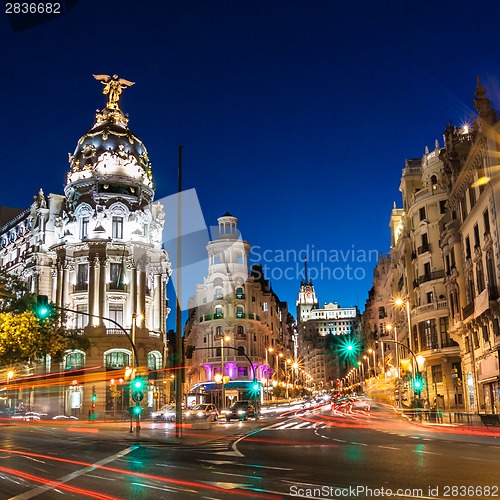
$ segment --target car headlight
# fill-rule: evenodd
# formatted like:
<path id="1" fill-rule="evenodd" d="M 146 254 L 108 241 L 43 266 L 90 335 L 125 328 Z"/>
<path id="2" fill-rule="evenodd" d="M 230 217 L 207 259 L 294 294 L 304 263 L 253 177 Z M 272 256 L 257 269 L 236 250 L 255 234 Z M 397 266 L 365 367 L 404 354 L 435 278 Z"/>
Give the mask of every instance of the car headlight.
<path id="1" fill-rule="evenodd" d="M 197 413 L 198 418 L 199 417 L 203 417 L 204 416 L 204 412 L 200 411 Z"/>
<path id="2" fill-rule="evenodd" d="M 238 410 L 238 415 L 242 415 L 246 413 L 244 410 Z"/>

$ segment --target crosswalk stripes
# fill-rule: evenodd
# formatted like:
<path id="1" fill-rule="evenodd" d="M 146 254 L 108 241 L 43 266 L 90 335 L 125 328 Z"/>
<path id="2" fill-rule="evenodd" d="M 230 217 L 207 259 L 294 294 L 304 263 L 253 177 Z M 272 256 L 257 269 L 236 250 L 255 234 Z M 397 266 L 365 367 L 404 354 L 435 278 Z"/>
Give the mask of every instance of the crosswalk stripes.
<path id="1" fill-rule="evenodd" d="M 311 422 L 308 421 L 304 422 L 289 422 L 285 424 L 275 427 L 271 430 L 299 430 L 316 429 L 318 426 L 323 425 L 323 422 Z"/>

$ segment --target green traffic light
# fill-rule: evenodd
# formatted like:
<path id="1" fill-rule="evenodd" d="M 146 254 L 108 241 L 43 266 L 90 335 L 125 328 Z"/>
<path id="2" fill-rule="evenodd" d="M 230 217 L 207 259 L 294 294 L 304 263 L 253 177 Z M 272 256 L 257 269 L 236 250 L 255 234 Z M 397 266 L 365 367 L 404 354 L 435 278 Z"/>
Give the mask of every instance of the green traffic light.
<path id="1" fill-rule="evenodd" d="M 97 400 L 97 395 L 95 394 L 93 394 L 91 399 L 94 404 Z"/>
<path id="2" fill-rule="evenodd" d="M 133 409 L 133 411 L 134 415 L 138 416 L 139 415 L 142 413 L 142 407 L 138 405 L 136 405 Z"/>
<path id="3" fill-rule="evenodd" d="M 48 300 L 48 297 L 45 295 L 38 295 L 37 297 L 36 314 L 40 319 L 44 319 L 45 318 L 49 315 L 50 311 Z"/>
<path id="4" fill-rule="evenodd" d="M 144 385 L 143 379 L 137 378 L 135 380 L 134 378 L 133 384 L 132 384 L 135 390 L 139 391 L 143 389 Z"/>

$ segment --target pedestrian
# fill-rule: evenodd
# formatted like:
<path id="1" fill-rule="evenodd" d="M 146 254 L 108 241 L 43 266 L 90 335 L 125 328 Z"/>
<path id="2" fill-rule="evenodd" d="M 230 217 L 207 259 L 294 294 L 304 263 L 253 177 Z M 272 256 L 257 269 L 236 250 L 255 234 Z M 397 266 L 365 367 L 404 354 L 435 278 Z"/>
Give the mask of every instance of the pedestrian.
<path id="1" fill-rule="evenodd" d="M 437 394 L 435 398 L 434 398 L 437 415 L 438 423 L 443 423 L 443 416 L 444 402 L 444 398 L 441 394 Z"/>
<path id="2" fill-rule="evenodd" d="M 430 405 L 428 399 L 426 399 L 425 398 L 423 407 L 424 409 L 424 415 L 425 421 L 429 421 L 429 417 Z"/>

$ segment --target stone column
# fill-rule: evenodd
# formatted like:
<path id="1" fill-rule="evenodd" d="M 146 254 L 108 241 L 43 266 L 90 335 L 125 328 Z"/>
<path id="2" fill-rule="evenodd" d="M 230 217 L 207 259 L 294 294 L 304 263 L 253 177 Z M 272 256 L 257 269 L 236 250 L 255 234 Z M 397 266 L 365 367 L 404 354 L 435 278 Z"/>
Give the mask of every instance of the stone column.
<path id="1" fill-rule="evenodd" d="M 108 259 L 102 257 L 100 261 L 99 276 L 99 283 L 98 304 L 99 324 L 104 324 L 102 319 L 105 315 L 106 293 L 106 274 Z"/>

